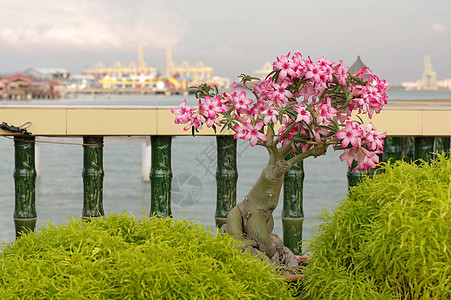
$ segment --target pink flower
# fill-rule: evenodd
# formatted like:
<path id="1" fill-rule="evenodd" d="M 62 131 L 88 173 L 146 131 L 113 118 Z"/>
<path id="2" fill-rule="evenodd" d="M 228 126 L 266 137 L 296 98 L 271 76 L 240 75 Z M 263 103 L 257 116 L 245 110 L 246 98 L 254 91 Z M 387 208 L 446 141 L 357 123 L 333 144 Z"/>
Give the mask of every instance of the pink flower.
<path id="1" fill-rule="evenodd" d="M 258 140 L 265 141 L 266 141 L 267 138 L 265 134 L 261 133 L 260 131 L 264 125 L 264 123 L 260 121 L 249 131 L 247 139 L 251 140 L 250 141 L 250 145 L 253 146 L 254 146 L 257 144 Z"/>
<path id="2" fill-rule="evenodd" d="M 306 65 L 307 69 L 307 71 L 305 75 L 305 78 L 309 79 L 313 79 L 313 80 L 316 84 L 320 84 L 322 82 L 321 77 L 323 72 L 322 71 L 320 67 L 312 62 L 308 62 Z"/>
<path id="3" fill-rule="evenodd" d="M 340 64 L 336 67 L 335 74 L 337 77 L 338 82 L 341 86 L 345 86 L 347 85 L 346 81 L 349 77 L 349 73 L 348 72 L 350 68 L 345 67 L 343 66 L 343 62 L 344 61 L 340 60 Z"/>
<path id="4" fill-rule="evenodd" d="M 373 125 L 370 123 L 366 123 L 361 125 L 361 127 L 363 130 L 363 137 L 364 141 L 363 144 L 367 146 L 369 150 L 377 151 L 381 151 L 383 148 L 384 139 L 386 136 L 386 132 L 383 133 L 379 132 L 379 133 L 375 131 Z"/>
<path id="5" fill-rule="evenodd" d="M 290 98 L 289 99 L 293 97 L 293 94 L 288 90 L 286 90 L 288 83 L 289 82 L 285 81 L 284 82 L 280 84 L 274 83 L 272 85 L 274 89 L 274 90 L 271 96 L 275 99 L 280 101 L 281 103 L 285 103 L 289 102 L 285 99 L 288 98 Z"/>
<path id="6" fill-rule="evenodd" d="M 314 127 L 313 129 L 312 127 L 313 135 L 311 134 L 315 141 L 319 143 L 321 142 L 323 137 L 327 135 L 330 132 L 326 129 L 317 127 Z"/>
<path id="7" fill-rule="evenodd" d="M 330 122 L 326 119 L 331 119 L 335 117 L 333 116 L 339 112 L 334 108 L 331 105 L 331 98 L 327 97 L 327 99 L 325 101 L 321 102 L 320 111 L 320 117 L 317 118 L 318 123 L 321 123 L 327 126 Z"/>
<path id="8" fill-rule="evenodd" d="M 233 106 L 236 110 L 240 109 L 244 109 L 244 110 L 248 109 L 248 105 L 252 103 L 253 102 L 252 99 L 250 99 L 246 98 L 246 93 L 243 91 L 239 92 L 234 92 L 232 95 L 232 101 L 234 102 L 234 106 Z"/>
<path id="9" fill-rule="evenodd" d="M 266 135 L 260 132 L 261 128 L 262 129 L 264 125 L 264 123 L 260 121 L 254 126 L 248 122 L 246 122 L 242 123 L 242 128 L 240 125 L 236 124 L 233 128 L 236 133 L 235 132 L 234 138 L 237 139 L 249 140 L 252 147 L 256 145 L 258 141 L 258 140 L 265 141 L 267 140 Z"/>
<path id="10" fill-rule="evenodd" d="M 205 96 L 205 104 L 200 103 L 200 109 L 203 113 L 204 116 L 208 118 L 216 118 L 217 113 L 221 113 L 226 111 L 226 109 L 225 105 L 221 102 L 219 97 L 215 95 L 212 99 L 210 96 Z"/>
<path id="11" fill-rule="evenodd" d="M 385 133 L 378 133 L 371 124 L 361 124 L 351 121 L 354 112 L 367 114 L 370 118 L 375 113 L 379 113 L 387 101 L 388 84 L 364 68 L 353 75 L 348 74 L 350 68 L 344 67 L 342 60 L 337 64 L 322 57 L 315 62 L 309 57 L 303 60 L 301 53 L 295 53 L 290 59 L 290 53 L 285 56 L 280 56 L 273 65 L 277 78 L 271 77 L 257 85 L 247 85 L 257 100 L 248 99 L 245 91 L 238 91 L 235 82 L 230 93 L 222 93 L 216 96 L 206 96 L 199 104 L 199 110 L 186 106 L 186 100 L 171 111 L 176 115 L 175 123 L 189 124 L 184 129 L 208 127 L 233 124 L 234 137 L 249 141 L 252 147 L 266 140 L 265 126 L 281 123 L 276 141 L 284 145 L 292 145 L 294 151 L 307 151 L 321 144 L 326 145 L 336 142 L 335 149 L 345 149 L 339 159 L 346 160 L 350 167 L 353 161 L 359 162 L 354 170 L 362 170 L 374 167 L 379 160 L 378 153 L 382 153 Z M 345 94 L 349 89 L 349 99 Z M 282 120 L 278 119 L 282 113 Z M 357 83 L 354 76 L 358 78 Z"/>
<path id="12" fill-rule="evenodd" d="M 358 165 L 350 172 L 352 173 L 356 170 L 363 171 L 361 170 L 366 170 L 370 168 L 375 168 L 377 163 L 379 163 L 379 159 L 378 155 L 374 152 L 368 151 L 365 147 L 361 147 L 357 149 L 353 148 L 349 149 L 344 149 L 344 153 L 340 157 L 341 161 L 346 159 L 349 167 L 351 167 L 353 161 L 358 161 Z"/>
<path id="13" fill-rule="evenodd" d="M 295 77 L 296 75 L 294 68 L 297 65 L 288 59 L 290 58 L 288 58 L 290 54 L 286 55 L 288 56 L 281 56 L 279 60 L 277 57 L 277 61 L 273 63 L 273 67 L 274 69 L 278 69 L 280 70 L 279 75 L 279 80 L 284 81 L 288 74 L 289 75 Z"/>
<path id="14" fill-rule="evenodd" d="M 235 130 L 234 138 L 237 139 L 245 139 L 245 136 L 246 138 L 248 131 L 243 127 L 245 126 L 241 127 L 240 125 L 237 124 L 233 126 L 234 132 Z"/>
<path id="15" fill-rule="evenodd" d="M 295 105 L 292 109 L 299 113 L 298 114 L 296 119 L 295 122 L 299 122 L 303 121 L 307 123 L 307 124 L 311 124 L 309 123 L 314 120 L 310 112 L 305 109 L 304 107 Z"/>
<path id="16" fill-rule="evenodd" d="M 353 161 L 357 161 L 358 160 L 358 156 L 355 148 L 351 148 L 347 149 L 344 149 L 344 153 L 340 155 L 339 159 L 343 162 L 346 158 L 348 167 L 351 167 Z"/>
<path id="17" fill-rule="evenodd" d="M 263 121 L 263 122 L 266 126 L 269 122 L 272 122 L 274 124 L 276 124 L 277 123 L 279 111 L 276 108 L 272 107 L 266 106 L 262 113 Z"/>
<path id="18" fill-rule="evenodd" d="M 183 129 L 186 131 L 193 127 L 198 129 L 202 129 L 202 124 L 204 124 L 206 120 L 204 116 L 197 110 L 196 110 L 192 113 L 190 121 L 191 123 Z"/>
<path id="19" fill-rule="evenodd" d="M 333 82 L 333 70 L 332 68 L 333 62 L 329 60 L 325 60 L 324 57 L 320 57 L 318 60 L 318 65 L 321 70 L 321 75 L 324 82 Z"/>
<path id="20" fill-rule="evenodd" d="M 363 132 L 362 131 L 359 127 L 355 126 L 356 124 L 357 123 L 347 121 L 345 127 L 343 131 L 337 131 L 334 136 L 338 139 L 342 139 L 341 146 L 343 148 L 347 148 L 350 143 L 353 147 L 357 148 L 361 146 L 361 137 L 363 136 Z"/>
<path id="21" fill-rule="evenodd" d="M 186 124 L 191 119 L 191 115 L 194 110 L 194 108 L 192 106 L 186 107 L 186 100 L 184 100 L 179 104 L 179 108 L 171 109 L 171 112 L 174 114 L 178 115 L 175 120 L 175 124 Z"/>

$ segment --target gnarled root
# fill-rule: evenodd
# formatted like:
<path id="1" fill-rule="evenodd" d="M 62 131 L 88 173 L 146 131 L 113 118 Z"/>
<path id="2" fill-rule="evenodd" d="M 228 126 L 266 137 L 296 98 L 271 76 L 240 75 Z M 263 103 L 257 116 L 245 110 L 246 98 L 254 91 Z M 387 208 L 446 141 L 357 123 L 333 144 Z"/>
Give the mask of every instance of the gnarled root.
<path id="1" fill-rule="evenodd" d="M 275 266 L 296 267 L 298 266 L 297 258 L 291 250 L 284 246 L 282 240 L 276 235 L 271 233 L 273 228 L 273 219 L 272 214 L 267 218 L 265 214 L 257 212 L 243 214 L 240 208 L 240 203 L 231 210 L 228 215 L 227 222 L 221 229 L 221 231 L 229 234 L 241 241 L 240 247 L 245 251 L 257 256 L 263 257 L 264 256 L 268 258 Z"/>

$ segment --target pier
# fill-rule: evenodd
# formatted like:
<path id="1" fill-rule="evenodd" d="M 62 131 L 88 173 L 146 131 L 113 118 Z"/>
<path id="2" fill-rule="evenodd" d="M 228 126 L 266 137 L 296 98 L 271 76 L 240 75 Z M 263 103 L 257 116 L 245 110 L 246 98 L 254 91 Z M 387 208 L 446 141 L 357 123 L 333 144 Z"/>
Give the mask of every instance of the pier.
<path id="1" fill-rule="evenodd" d="M 148 174 L 151 187 L 151 212 L 161 216 L 171 216 L 171 183 L 172 175 L 171 158 L 172 136 L 188 136 L 192 134 L 183 130 L 184 125 L 174 123 L 174 115 L 170 112 L 171 107 L 129 106 L 25 106 L 2 105 L 0 109 L 0 121 L 16 126 L 31 122 L 27 130 L 32 135 L 25 135 L 0 129 L 0 135 L 14 137 L 15 168 L 14 175 L 15 187 L 10 188 L 16 190 L 14 219 L 17 235 L 26 228 L 34 229 L 37 218 L 35 206 L 35 195 L 36 177 L 35 146 L 36 138 L 42 136 L 63 139 L 70 137 L 83 137 L 83 144 L 79 147 L 83 154 L 83 195 L 83 206 L 82 217 L 88 219 L 103 216 L 103 147 L 106 137 L 150 137 L 150 155 L 151 165 Z M 384 159 L 422 159 L 427 160 L 433 158 L 432 152 L 449 151 L 451 132 L 451 99 L 449 100 L 399 100 L 391 100 L 381 113 L 373 117 L 372 121 L 378 131 L 387 131 L 388 136 L 385 142 Z M 217 135 L 212 129 L 204 129 L 198 135 L 216 136 L 217 146 L 217 167 L 216 171 L 217 197 L 217 209 L 214 213 L 218 227 L 224 223 L 228 212 L 236 203 L 236 181 L 237 177 L 236 154 L 236 143 L 230 130 Z M 302 198 L 302 193 L 288 190 L 283 194 L 284 215 L 281 220 L 284 225 L 284 240 L 290 248 L 299 243 L 299 229 L 293 231 L 292 223 L 302 224 L 303 216 L 302 207 L 295 207 L 290 204 L 294 197 Z M 303 176 L 287 176 L 285 184 L 297 186 L 297 190 L 302 188 Z M 303 172 L 300 165 L 293 173 Z M 362 174 L 348 174 L 348 179 Z"/>
<path id="2" fill-rule="evenodd" d="M 54 81 L 46 80 L 40 80 L 36 79 L 20 74 L 16 74 L 11 76 L 2 78 L 0 76 L 0 99 L 19 100 L 44 99 L 58 99 L 61 95 L 57 87 L 60 83 Z"/>

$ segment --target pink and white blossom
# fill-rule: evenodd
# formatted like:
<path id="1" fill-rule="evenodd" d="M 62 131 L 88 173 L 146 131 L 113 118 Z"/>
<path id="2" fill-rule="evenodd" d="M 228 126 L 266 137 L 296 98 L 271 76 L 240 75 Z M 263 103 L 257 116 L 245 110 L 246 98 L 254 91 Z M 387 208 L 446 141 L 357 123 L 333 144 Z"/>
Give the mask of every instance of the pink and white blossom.
<path id="1" fill-rule="evenodd" d="M 328 145 L 335 144 L 334 148 L 344 150 L 340 157 L 341 160 L 346 160 L 349 167 L 355 160 L 358 164 L 353 170 L 363 170 L 374 167 L 379 161 L 378 153 L 382 153 L 383 143 L 386 133 L 377 132 L 371 123 L 361 124 L 350 120 L 353 113 L 367 114 L 370 118 L 379 112 L 387 102 L 387 91 L 390 87 L 385 80 L 381 80 L 368 69 L 363 68 L 354 74 L 349 74 L 349 68 L 345 67 L 342 61 L 335 63 L 322 57 L 315 61 L 310 58 L 304 60 L 300 53 L 289 54 L 285 56 L 281 56 L 272 64 L 276 74 L 257 84 L 247 85 L 256 98 L 255 102 L 247 96 L 246 92 L 238 90 L 235 82 L 232 87 L 232 92 L 206 96 L 199 100 L 199 107 L 186 106 L 186 100 L 182 101 L 177 108 L 170 110 L 176 115 L 175 124 L 187 124 L 183 130 L 201 129 L 204 124 L 208 127 L 228 125 L 235 133 L 233 138 L 247 140 L 253 146 L 265 143 L 269 129 L 281 122 L 277 135 L 277 142 L 282 146 L 291 144 L 294 151 L 307 151 L 318 145 Z"/>

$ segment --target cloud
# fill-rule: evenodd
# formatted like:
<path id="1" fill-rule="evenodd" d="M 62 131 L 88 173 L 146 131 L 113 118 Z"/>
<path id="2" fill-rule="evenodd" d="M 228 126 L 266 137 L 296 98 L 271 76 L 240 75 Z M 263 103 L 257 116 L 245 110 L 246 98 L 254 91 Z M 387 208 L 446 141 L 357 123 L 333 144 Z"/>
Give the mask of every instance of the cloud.
<path id="1" fill-rule="evenodd" d="M 186 33 L 188 25 L 169 8 L 162 4 L 139 1 L 134 3 L 126 1 L 118 1 L 82 0 L 62 3 L 54 0 L 42 0 L 40 1 L 18 1 L 13 4 L 5 4 L 0 15 L 0 43 L 15 49 L 24 49 L 28 48 L 39 49 L 65 48 L 81 50 L 104 51 L 108 49 L 134 49 L 138 46 L 163 48 L 167 46 L 174 46 L 180 43 Z"/>
<path id="2" fill-rule="evenodd" d="M 223 44 L 225 45 L 222 45 L 218 48 L 212 50 L 200 49 L 196 51 L 199 56 L 204 57 L 218 59 L 236 59 L 243 58 L 246 56 L 246 52 L 240 49 L 238 49 L 232 46 Z"/>
<path id="3" fill-rule="evenodd" d="M 431 32 L 442 34 L 447 32 L 447 28 L 442 24 L 438 23 L 433 23 L 429 28 Z"/>

